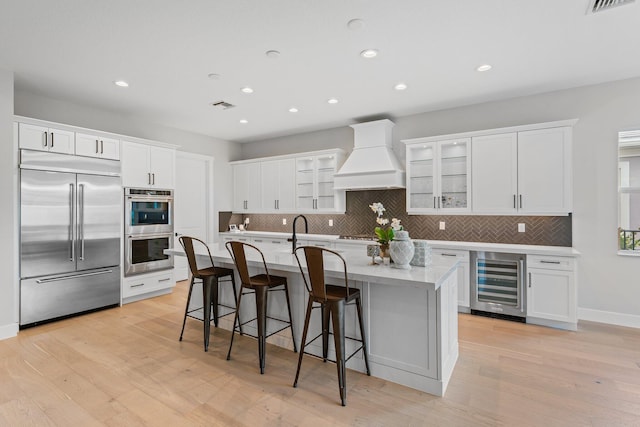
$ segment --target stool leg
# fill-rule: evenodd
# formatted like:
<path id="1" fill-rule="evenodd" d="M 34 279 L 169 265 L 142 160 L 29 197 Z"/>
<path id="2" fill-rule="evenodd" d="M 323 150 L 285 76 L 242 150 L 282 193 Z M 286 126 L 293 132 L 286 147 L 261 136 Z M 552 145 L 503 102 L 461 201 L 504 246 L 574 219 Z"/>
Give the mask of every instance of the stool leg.
<path id="1" fill-rule="evenodd" d="M 344 311 L 345 304 L 344 300 L 334 302 L 330 303 L 331 309 L 331 314 L 333 326 L 334 339 L 336 355 L 336 361 L 341 402 L 342 406 L 346 406 L 346 392 L 345 345 L 345 328 Z"/>
<path id="2" fill-rule="evenodd" d="M 233 291 L 234 299 L 236 307 L 236 313 L 239 309 L 239 300 L 240 296 L 237 292 L 235 280 L 235 273 L 231 273 L 231 280 Z M 240 335 L 243 335 L 242 328 L 241 324 L 239 327 Z M 235 322 L 234 324 L 234 329 L 235 327 Z"/>
<path id="3" fill-rule="evenodd" d="M 360 329 L 361 336 L 362 342 L 362 349 L 364 357 L 367 375 L 370 376 L 370 370 L 368 361 L 366 340 L 365 336 L 363 320 L 362 311 L 361 300 L 359 296 L 356 300 L 356 304 Z"/>
<path id="4" fill-rule="evenodd" d="M 205 352 L 208 351 L 209 340 L 210 336 L 210 327 L 211 305 L 211 293 L 212 283 L 211 276 L 203 279 L 202 287 L 203 293 L 203 298 L 204 330 L 204 348 Z"/>
<path id="5" fill-rule="evenodd" d="M 183 337 L 183 333 L 185 328 L 187 315 L 190 302 L 195 278 L 192 276 L 190 283 L 187 300 L 185 308 L 185 312 L 183 322 L 182 328 L 180 336 L 179 341 L 182 341 Z"/>
<path id="6" fill-rule="evenodd" d="M 294 352 L 297 352 L 297 349 L 295 340 L 295 336 L 293 330 L 292 316 L 291 311 L 291 307 L 287 283 L 285 281 L 284 287 L 289 317 L 289 322 L 291 330 L 292 337 L 293 347 Z"/>
<path id="7" fill-rule="evenodd" d="M 323 351 L 323 362 L 327 363 L 326 362 L 328 357 L 328 345 L 330 326 L 329 328 L 330 318 L 330 308 L 328 303 L 322 303 L 321 306 L 322 337 Z"/>
<path id="8" fill-rule="evenodd" d="M 211 293 L 211 302 L 213 314 L 214 325 L 217 329 L 218 325 L 218 303 L 219 285 L 219 281 L 217 277 L 212 278 Z"/>
<path id="9" fill-rule="evenodd" d="M 236 312 L 234 316 L 234 320 L 233 327 L 231 333 L 231 335 L 230 344 L 227 356 L 227 360 L 230 360 L 230 358 L 233 342 L 234 337 L 236 328 L 236 324 L 240 324 L 239 315 L 239 308 L 241 304 L 242 292 L 242 286 L 241 286 L 237 301 Z"/>
<path id="10" fill-rule="evenodd" d="M 313 306 L 313 302 L 310 296 L 308 302 L 305 319 L 303 333 L 299 355 L 298 365 L 294 382 L 292 387 L 297 387 L 297 384 L 301 367 L 301 364 L 306 344 L 307 333 L 311 314 Z"/>
<path id="11" fill-rule="evenodd" d="M 265 361 L 266 339 L 266 326 L 268 286 L 257 286 L 255 290 L 256 302 L 257 325 L 258 331 L 258 347 L 259 355 L 260 373 L 264 375 Z"/>

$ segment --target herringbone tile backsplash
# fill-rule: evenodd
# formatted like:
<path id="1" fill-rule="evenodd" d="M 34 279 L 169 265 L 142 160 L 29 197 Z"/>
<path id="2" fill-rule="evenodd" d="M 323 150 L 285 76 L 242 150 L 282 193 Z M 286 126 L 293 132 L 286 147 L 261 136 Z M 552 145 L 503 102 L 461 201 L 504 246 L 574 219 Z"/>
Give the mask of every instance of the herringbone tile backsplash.
<path id="1" fill-rule="evenodd" d="M 375 202 L 382 202 L 386 209 L 385 218 L 398 218 L 411 237 L 419 239 L 523 244 L 557 246 L 572 246 L 572 225 L 571 216 L 515 216 L 441 215 L 406 215 L 405 190 L 367 190 L 346 192 L 346 214 L 307 214 L 310 233 L 344 235 L 374 235 L 373 230 L 376 225 L 376 215 L 368 206 Z M 226 230 L 226 224 L 240 224 L 246 215 L 250 218 L 250 230 L 291 232 L 291 225 L 295 215 L 281 214 L 251 214 L 245 215 L 235 213 L 230 217 L 221 213 L 220 226 Z M 525 223 L 527 232 L 518 233 L 517 227 L 518 223 Z M 439 221 L 445 221 L 446 230 L 439 230 Z M 287 218 L 287 225 L 282 225 L 282 218 Z M 333 219 L 334 226 L 329 227 L 329 219 Z M 298 223 L 298 231 L 303 229 Z"/>

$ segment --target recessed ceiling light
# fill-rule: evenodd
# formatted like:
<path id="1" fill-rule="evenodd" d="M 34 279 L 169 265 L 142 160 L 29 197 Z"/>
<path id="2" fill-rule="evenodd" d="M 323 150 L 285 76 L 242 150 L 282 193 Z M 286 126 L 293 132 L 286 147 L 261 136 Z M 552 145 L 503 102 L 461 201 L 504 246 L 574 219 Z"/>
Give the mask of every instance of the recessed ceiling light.
<path id="1" fill-rule="evenodd" d="M 350 30 L 359 30 L 363 28 L 364 26 L 364 21 L 360 19 L 350 19 L 352 20 L 348 21 L 347 25 Z"/>
<path id="2" fill-rule="evenodd" d="M 361 50 L 360 55 L 364 58 L 368 58 L 366 59 L 375 58 L 378 54 L 378 50 L 374 49 L 366 49 L 362 51 Z"/>
<path id="3" fill-rule="evenodd" d="M 207 76 L 209 79 L 216 80 L 220 79 L 221 76 L 219 74 L 213 73 L 211 73 Z"/>
<path id="4" fill-rule="evenodd" d="M 243 124 L 247 124 L 248 122 L 248 120 L 246 119 L 241 119 L 240 118 L 239 123 Z"/>
<path id="5" fill-rule="evenodd" d="M 288 111 L 292 113 L 297 113 L 299 111 L 298 108 L 294 107 L 291 107 Z"/>
<path id="6" fill-rule="evenodd" d="M 252 88 L 248 87 L 244 87 L 240 89 L 242 90 L 241 91 L 246 94 L 250 94 L 254 92 L 254 90 Z"/>
<path id="7" fill-rule="evenodd" d="M 126 81 L 120 80 L 118 80 L 113 82 L 114 84 L 120 87 L 128 87 L 129 85 Z"/>
<path id="8" fill-rule="evenodd" d="M 331 98 L 326 101 L 330 104 L 337 104 L 338 102 L 339 101 L 335 98 Z"/>
<path id="9" fill-rule="evenodd" d="M 476 70 L 479 72 L 483 72 L 488 71 L 492 69 L 492 66 L 488 64 L 484 64 L 479 66 L 478 66 Z"/>
<path id="10" fill-rule="evenodd" d="M 272 59 L 276 59 L 280 56 L 280 52 L 276 50 L 267 50 L 265 54 L 266 56 Z"/>
<path id="11" fill-rule="evenodd" d="M 401 83 L 397 83 L 394 87 L 395 90 L 399 91 L 403 91 L 407 89 L 407 85 L 405 83 L 399 82 Z"/>

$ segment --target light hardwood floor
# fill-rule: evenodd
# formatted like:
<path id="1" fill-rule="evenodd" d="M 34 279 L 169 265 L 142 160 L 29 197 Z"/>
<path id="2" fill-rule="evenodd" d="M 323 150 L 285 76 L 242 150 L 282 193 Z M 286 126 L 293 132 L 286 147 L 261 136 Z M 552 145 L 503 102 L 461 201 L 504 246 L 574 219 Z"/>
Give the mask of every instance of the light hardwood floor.
<path id="1" fill-rule="evenodd" d="M 298 388 L 291 388 L 298 355 L 278 347 L 268 345 L 266 374 L 258 374 L 256 340 L 237 336 L 232 361 L 225 361 L 230 332 L 213 329 L 209 353 L 202 351 L 202 323 L 189 319 L 183 343 L 178 341 L 187 284 L 182 281 L 172 294 L 21 331 L 18 337 L 0 341 L 0 425 L 5 426 L 218 426 L 298 425 L 307 426 L 346 425 L 375 426 L 432 425 L 451 426 L 640 426 L 640 330 L 580 321 L 577 333 L 460 314 L 460 356 L 445 397 L 436 397 L 352 371 L 347 371 L 348 406 L 340 407 L 335 366 L 306 356 Z"/>

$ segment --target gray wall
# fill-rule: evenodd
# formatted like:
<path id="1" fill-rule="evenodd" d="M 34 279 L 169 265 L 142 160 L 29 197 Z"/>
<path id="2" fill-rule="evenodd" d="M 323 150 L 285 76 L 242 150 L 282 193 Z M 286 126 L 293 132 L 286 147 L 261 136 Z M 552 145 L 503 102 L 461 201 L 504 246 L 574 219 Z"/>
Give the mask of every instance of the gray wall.
<path id="1" fill-rule="evenodd" d="M 609 319 L 618 323 L 640 325 L 638 273 L 640 269 L 640 258 L 617 256 L 617 131 L 640 128 L 640 78 L 616 82 L 468 106 L 392 119 L 396 124 L 394 131 L 394 150 L 400 159 L 404 159 L 404 147 L 400 140 L 404 139 L 559 120 L 577 118 L 573 136 L 573 179 L 574 185 L 573 246 L 583 254 L 578 260 L 578 303 L 580 318 L 605 321 Z M 351 129 L 346 127 L 326 131 L 267 140 L 266 145 L 273 153 L 281 154 L 352 145 Z M 266 152 L 262 142 L 242 144 L 242 159 L 265 156 Z"/>
<path id="2" fill-rule="evenodd" d="M 17 234 L 17 149 L 14 145 L 13 130 L 13 108 L 14 88 L 13 73 L 0 68 L 0 200 L 4 200 L 0 207 L 0 276 L 0 339 L 15 335 L 18 328 L 18 313 Z"/>

